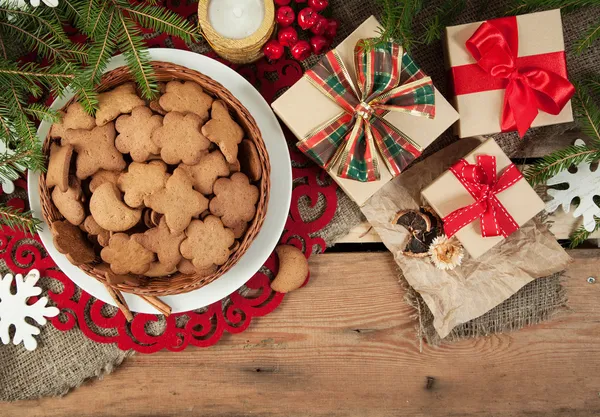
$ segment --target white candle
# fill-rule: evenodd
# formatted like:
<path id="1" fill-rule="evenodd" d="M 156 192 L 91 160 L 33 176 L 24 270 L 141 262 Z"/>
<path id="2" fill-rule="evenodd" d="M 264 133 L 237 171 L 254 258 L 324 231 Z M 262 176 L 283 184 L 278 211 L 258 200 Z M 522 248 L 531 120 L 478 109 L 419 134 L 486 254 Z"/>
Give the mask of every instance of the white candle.
<path id="1" fill-rule="evenodd" d="M 211 25 L 218 34 L 224 37 L 234 39 L 242 39 L 249 36 L 258 30 L 264 18 L 265 14 L 264 4 L 262 0 L 211 0 L 208 7 L 208 19 Z"/>

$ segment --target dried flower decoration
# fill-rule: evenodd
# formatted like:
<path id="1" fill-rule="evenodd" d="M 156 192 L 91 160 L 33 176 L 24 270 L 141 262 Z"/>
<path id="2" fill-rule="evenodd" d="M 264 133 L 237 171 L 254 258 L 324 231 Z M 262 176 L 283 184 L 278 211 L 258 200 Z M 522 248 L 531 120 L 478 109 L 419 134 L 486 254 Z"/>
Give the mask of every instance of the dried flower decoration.
<path id="1" fill-rule="evenodd" d="M 464 256 L 464 252 L 463 248 L 458 240 L 454 238 L 448 239 L 444 234 L 433 239 L 428 251 L 432 262 L 438 269 L 445 270 L 452 270 L 461 264 Z"/>

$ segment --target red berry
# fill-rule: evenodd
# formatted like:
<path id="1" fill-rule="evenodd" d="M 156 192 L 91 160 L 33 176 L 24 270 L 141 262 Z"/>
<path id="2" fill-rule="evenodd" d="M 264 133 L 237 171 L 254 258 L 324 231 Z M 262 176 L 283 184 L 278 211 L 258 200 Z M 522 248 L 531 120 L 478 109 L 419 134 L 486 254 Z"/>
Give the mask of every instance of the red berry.
<path id="1" fill-rule="evenodd" d="M 284 51 L 284 47 L 276 40 L 271 40 L 267 42 L 263 48 L 263 51 L 265 55 L 269 60 L 273 61 L 277 60 L 283 56 Z"/>
<path id="2" fill-rule="evenodd" d="M 290 27 L 285 27 L 280 29 L 278 33 L 278 41 L 284 46 L 290 47 L 295 44 L 298 40 L 298 33 L 293 27 L 289 26 Z"/>
<path id="3" fill-rule="evenodd" d="M 292 56 L 297 60 L 301 61 L 307 58 L 311 55 L 311 46 L 306 40 L 301 40 L 292 46 L 291 51 Z"/>
<path id="4" fill-rule="evenodd" d="M 318 15 L 311 7 L 307 7 L 303 9 L 298 13 L 298 23 L 303 30 L 306 30 L 313 26 L 318 20 Z"/>
<path id="5" fill-rule="evenodd" d="M 293 23 L 295 18 L 295 14 L 293 10 L 290 6 L 282 6 L 277 9 L 276 16 L 276 20 L 279 25 L 284 26 L 288 26 Z"/>
<path id="6" fill-rule="evenodd" d="M 328 21 L 325 17 L 318 15 L 317 14 L 317 19 L 315 23 L 310 29 L 311 32 L 317 35 L 323 35 L 325 32 L 328 26 Z"/>
<path id="7" fill-rule="evenodd" d="M 325 35 L 331 38 L 333 38 L 336 36 L 339 25 L 338 21 L 334 19 L 329 19 L 328 22 L 327 28 L 325 32 Z"/>
<path id="8" fill-rule="evenodd" d="M 308 5 L 316 11 L 319 12 L 325 9 L 329 5 L 328 0 L 308 0 Z"/>
<path id="9" fill-rule="evenodd" d="M 275 5 L 284 6 L 289 4 L 291 0 L 274 0 Z"/>
<path id="10" fill-rule="evenodd" d="M 314 35 L 310 40 L 311 48 L 313 53 L 316 54 L 321 54 L 329 45 L 329 40 L 327 39 L 323 36 L 319 35 Z"/>
<path id="11" fill-rule="evenodd" d="M 305 3 L 308 1 L 306 0 L 295 0 L 296 3 Z"/>

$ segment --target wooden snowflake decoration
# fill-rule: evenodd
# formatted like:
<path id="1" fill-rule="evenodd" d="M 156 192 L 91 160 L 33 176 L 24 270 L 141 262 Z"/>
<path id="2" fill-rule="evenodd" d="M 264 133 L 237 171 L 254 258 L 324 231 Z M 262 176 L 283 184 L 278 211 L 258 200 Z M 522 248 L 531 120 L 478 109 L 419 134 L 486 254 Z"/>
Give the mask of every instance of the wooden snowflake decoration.
<path id="1" fill-rule="evenodd" d="M 564 190 L 556 189 L 548 189 L 548 194 L 554 198 L 546 204 L 546 212 L 554 212 L 560 205 L 567 214 L 570 210 L 570 206 L 574 198 L 578 197 L 580 201 L 573 213 L 574 217 L 583 217 L 583 226 L 587 231 L 592 232 L 595 228 L 595 221 L 594 216 L 600 218 L 600 208 L 594 201 L 594 195 L 600 195 L 600 169 L 591 172 L 589 163 L 583 162 L 576 166 L 576 172 L 563 171 L 554 176 L 547 181 L 547 185 L 567 184 L 568 188 Z M 584 140 L 577 139 L 574 145 L 581 146 L 585 146 Z"/>
<path id="2" fill-rule="evenodd" d="M 14 325 L 15 333 L 13 339 L 13 344 L 17 345 L 22 342 L 27 350 L 33 351 L 37 346 L 37 342 L 33 336 L 40 334 L 40 329 L 25 321 L 28 317 L 41 325 L 47 324 L 46 317 L 53 317 L 59 315 L 59 309 L 55 307 L 47 307 L 48 299 L 44 296 L 31 305 L 26 304 L 30 296 L 38 296 L 41 292 L 41 288 L 35 286 L 40 277 L 39 270 L 32 269 L 24 279 L 21 274 L 17 274 L 14 280 L 16 280 L 16 292 L 13 294 L 11 290 L 13 279 L 13 274 L 8 274 L 0 279 L 0 339 L 4 345 L 10 343 L 9 328 Z"/>

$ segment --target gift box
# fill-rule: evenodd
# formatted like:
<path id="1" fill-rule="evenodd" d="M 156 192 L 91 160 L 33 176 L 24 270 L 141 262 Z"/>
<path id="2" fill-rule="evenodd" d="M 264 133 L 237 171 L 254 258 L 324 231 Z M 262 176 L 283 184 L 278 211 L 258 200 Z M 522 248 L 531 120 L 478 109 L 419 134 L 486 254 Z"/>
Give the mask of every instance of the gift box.
<path id="1" fill-rule="evenodd" d="M 492 138 L 488 139 L 474 150 L 452 166 L 422 191 L 422 196 L 444 221 L 444 230 L 447 236 L 455 235 L 472 257 L 477 258 L 497 244 L 544 209 L 544 203 L 515 166 Z"/>
<path id="2" fill-rule="evenodd" d="M 272 104 L 273 110 L 300 141 L 299 148 L 326 169 L 343 190 L 359 205 L 363 205 L 366 200 L 402 170 L 442 133 L 457 120 L 458 115 L 454 109 L 434 87 L 430 80 L 401 48 L 395 44 L 385 55 L 394 58 L 396 66 L 379 62 L 378 50 L 371 54 L 363 54 L 364 59 L 357 60 L 359 66 L 366 72 L 369 64 L 388 66 L 392 77 L 399 77 L 400 81 L 400 95 L 391 98 L 395 103 L 405 107 L 404 111 L 391 111 L 376 115 L 371 121 L 377 119 L 378 126 L 354 144 L 348 144 L 349 137 L 355 137 L 356 120 L 361 119 L 357 130 L 363 129 L 375 106 L 371 103 L 360 102 L 355 109 L 347 109 L 347 102 L 337 101 L 331 96 L 340 85 L 333 85 L 327 71 L 334 72 L 348 82 L 345 90 L 347 94 L 358 95 L 356 63 L 358 41 L 378 36 L 379 22 L 371 16 L 335 48 L 335 57 L 330 53 L 325 56 L 331 58 L 326 62 L 322 61 L 306 74 Z M 365 157 L 362 165 L 373 168 L 370 173 L 378 172 L 378 178 L 370 176 L 359 181 L 344 176 L 353 177 L 353 169 L 340 170 L 348 161 L 350 166 L 357 162 L 356 151 Z M 385 156 L 381 154 L 379 144 L 390 138 L 382 130 L 393 131 L 402 138 L 384 151 Z M 330 125 L 331 121 L 347 122 L 345 135 L 338 135 L 335 140 L 330 139 L 339 132 L 340 124 Z M 334 157 L 331 146 L 334 141 L 336 147 L 347 147 Z M 358 81 L 364 81 L 365 77 L 361 76 Z M 317 83 L 324 84 L 319 89 Z"/>
<path id="3" fill-rule="evenodd" d="M 560 9 L 541 12 L 502 18 L 450 27 L 446 27 L 446 60 L 449 67 L 454 95 L 453 102 L 461 118 L 456 126 L 459 137 L 465 137 L 517 130 L 522 137 L 528 128 L 574 121 L 570 99 L 574 92 L 572 84 L 568 81 Z"/>

